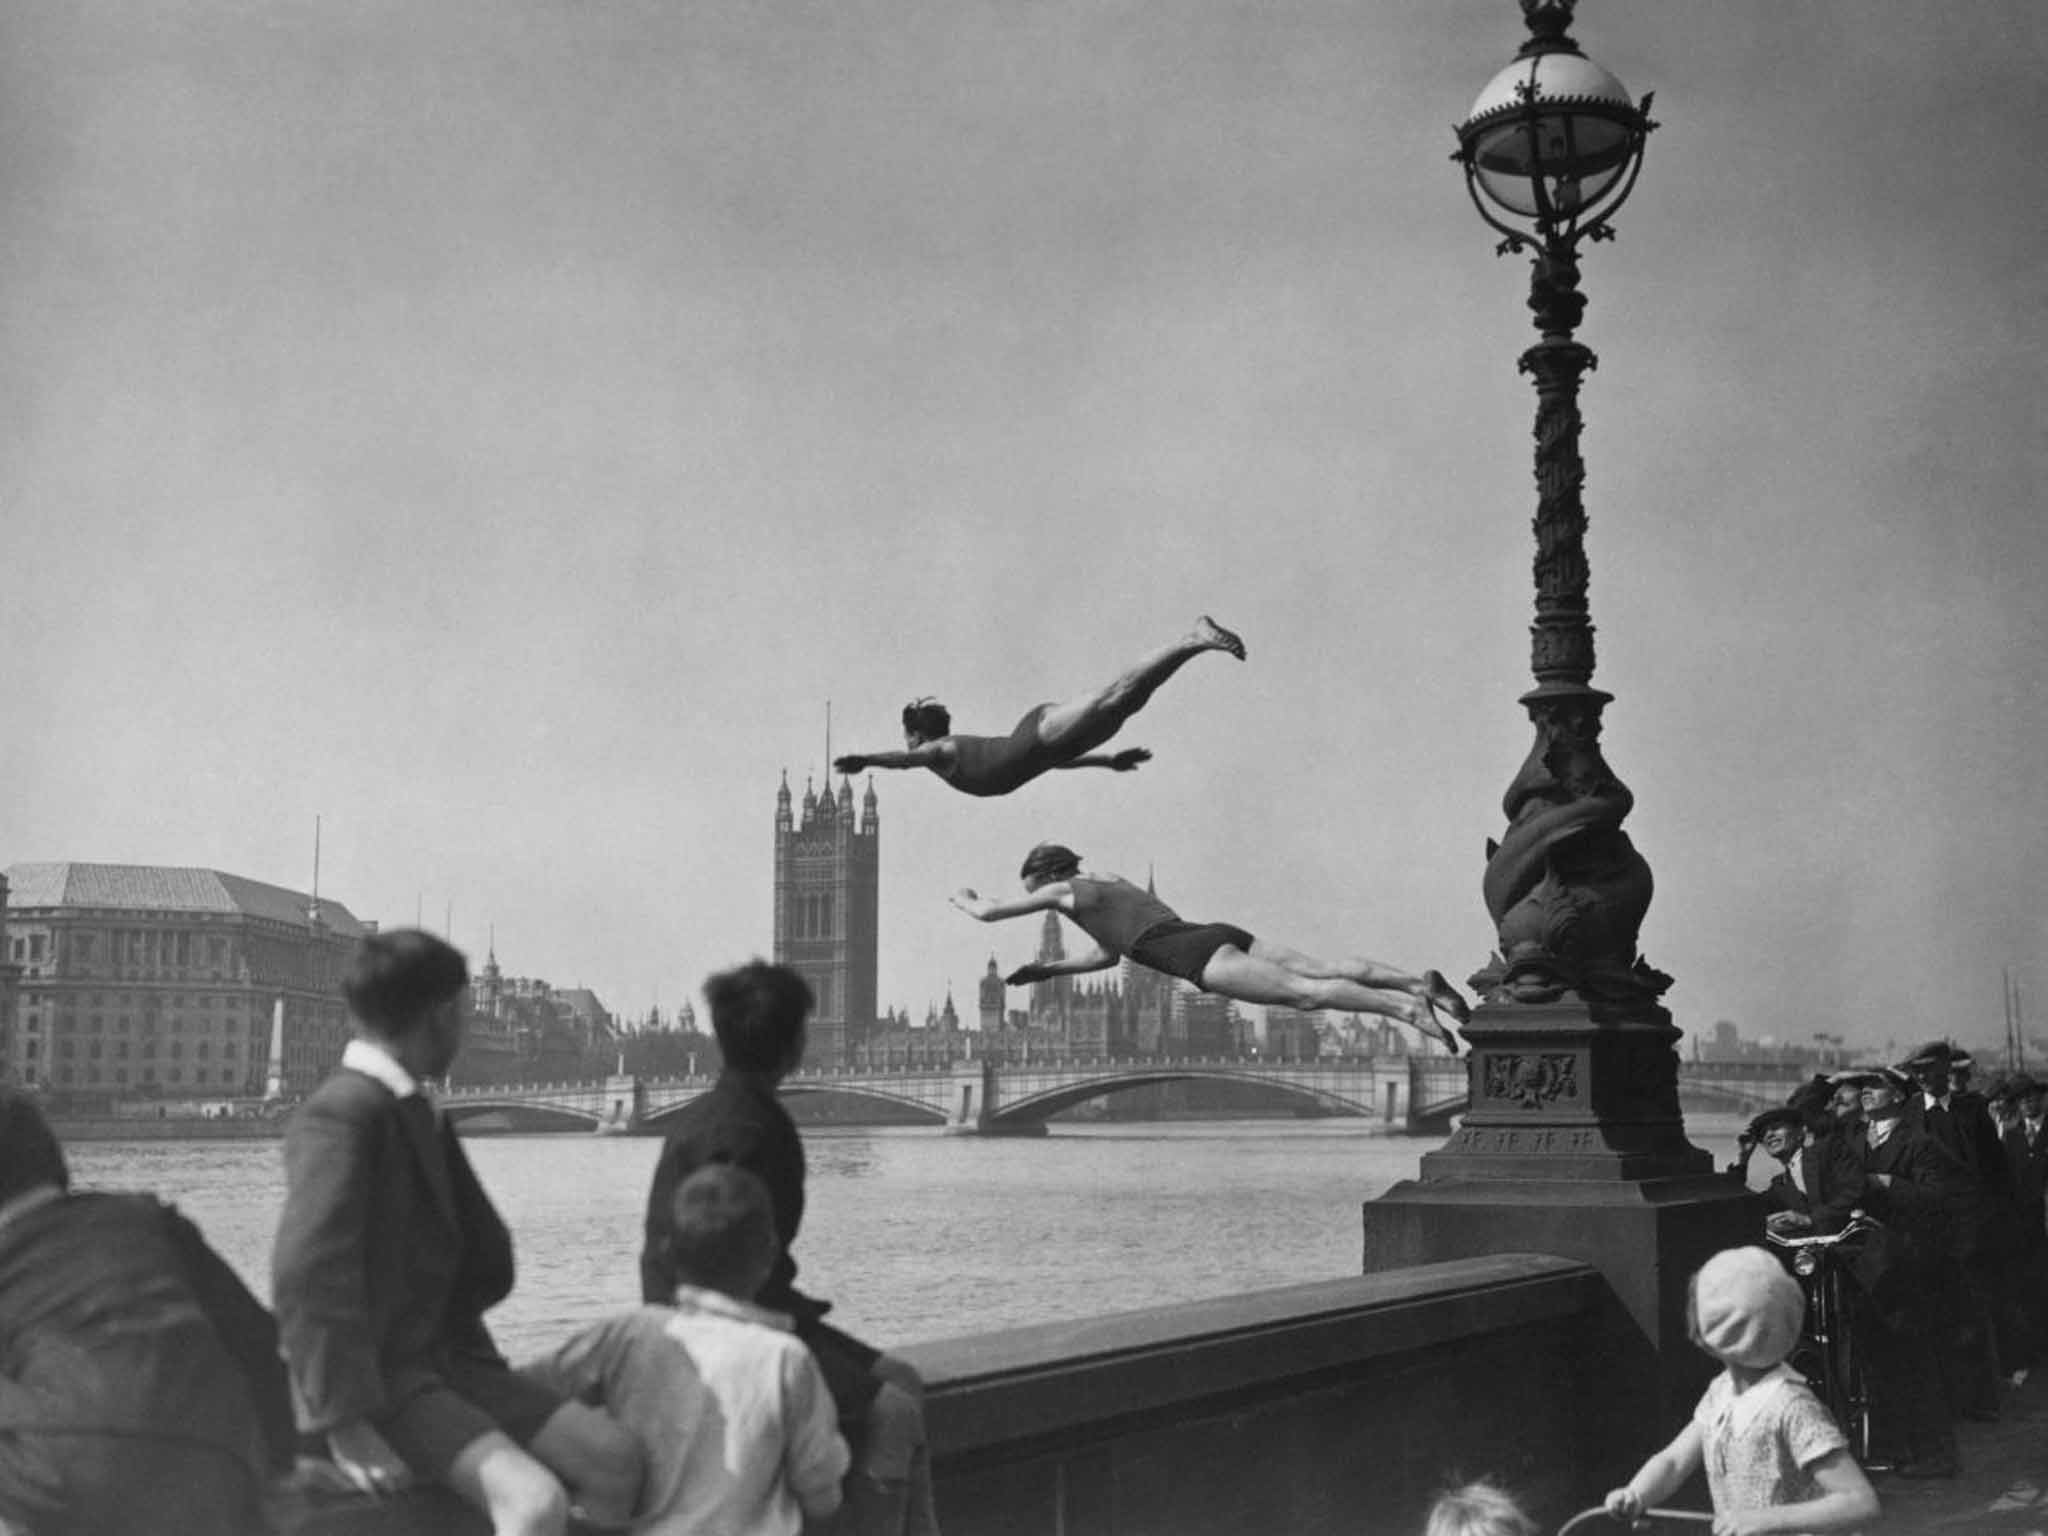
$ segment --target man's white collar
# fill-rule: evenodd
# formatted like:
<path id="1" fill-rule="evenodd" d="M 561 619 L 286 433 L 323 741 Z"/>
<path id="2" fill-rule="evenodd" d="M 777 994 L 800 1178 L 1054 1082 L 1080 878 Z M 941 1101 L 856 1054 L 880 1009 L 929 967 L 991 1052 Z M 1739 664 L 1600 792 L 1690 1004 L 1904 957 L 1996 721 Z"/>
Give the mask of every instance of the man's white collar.
<path id="1" fill-rule="evenodd" d="M 395 1097 L 402 1099 L 422 1093 L 422 1086 L 404 1066 L 380 1043 L 359 1036 L 346 1043 L 340 1065 L 360 1072 L 374 1079 L 389 1089 Z"/>

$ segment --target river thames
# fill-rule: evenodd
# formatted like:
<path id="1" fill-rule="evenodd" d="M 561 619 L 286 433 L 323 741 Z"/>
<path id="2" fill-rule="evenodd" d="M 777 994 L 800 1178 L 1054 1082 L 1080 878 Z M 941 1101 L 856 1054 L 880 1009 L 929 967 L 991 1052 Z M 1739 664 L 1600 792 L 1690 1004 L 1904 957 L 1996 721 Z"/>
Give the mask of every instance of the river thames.
<path id="1" fill-rule="evenodd" d="M 809 1172 L 807 1215 L 796 1246 L 802 1288 L 835 1302 L 834 1323 L 885 1346 L 1357 1274 L 1361 1257 L 1360 1204 L 1414 1173 L 1435 1139 L 1377 1135 L 1359 1120 L 1058 1125 L 1040 1141 L 947 1137 L 926 1128 L 806 1129 Z M 637 1302 L 637 1257 L 646 1189 L 660 1144 L 655 1138 L 538 1135 L 468 1138 L 464 1145 L 513 1232 L 519 1272 L 515 1293 L 489 1316 L 500 1346 L 516 1359 L 543 1349 L 586 1321 Z M 68 1148 L 76 1187 L 153 1191 L 191 1216 L 259 1294 L 268 1297 L 268 1252 L 283 1194 L 280 1142 L 84 1142 Z M 1696 1115 L 1687 1122 L 1694 1141 L 1727 1162 L 1739 1119 Z"/>

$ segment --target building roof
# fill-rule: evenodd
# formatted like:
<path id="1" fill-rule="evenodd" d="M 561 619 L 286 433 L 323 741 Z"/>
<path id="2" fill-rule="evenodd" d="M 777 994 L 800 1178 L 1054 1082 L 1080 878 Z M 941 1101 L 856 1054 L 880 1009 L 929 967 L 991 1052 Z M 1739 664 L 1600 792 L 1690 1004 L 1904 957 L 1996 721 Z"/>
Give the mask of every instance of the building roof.
<path id="1" fill-rule="evenodd" d="M 10 910 L 77 908 L 222 913 L 305 926 L 310 895 L 219 871 L 198 868 L 57 862 L 16 864 L 6 869 Z M 323 897 L 319 902 L 322 920 L 334 934 L 358 938 L 372 930 L 339 902 Z"/>

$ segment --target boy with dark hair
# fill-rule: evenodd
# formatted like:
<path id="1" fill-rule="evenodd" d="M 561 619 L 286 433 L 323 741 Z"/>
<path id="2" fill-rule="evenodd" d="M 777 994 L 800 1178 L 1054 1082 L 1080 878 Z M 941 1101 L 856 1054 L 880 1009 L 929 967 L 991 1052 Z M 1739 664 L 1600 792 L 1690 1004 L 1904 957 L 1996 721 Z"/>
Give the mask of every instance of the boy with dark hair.
<path id="1" fill-rule="evenodd" d="M 850 1458 L 824 1377 L 787 1316 L 753 1304 L 779 1254 L 769 1193 L 759 1178 L 737 1166 L 711 1163 L 676 1186 L 662 1249 L 678 1281 L 669 1305 L 647 1305 L 587 1329 L 525 1371 L 555 1390 L 602 1405 L 639 1435 L 649 1454 L 648 1489 L 634 1527 L 643 1536 L 686 1536 L 713 1531 L 733 1536 L 797 1536 L 806 1519 L 821 1520 L 835 1513 Z"/>
<path id="2" fill-rule="evenodd" d="M 793 1317 L 797 1334 L 817 1360 L 856 1455 L 848 1486 L 847 1519 L 854 1530 L 871 1533 L 936 1532 L 922 1414 L 923 1384 L 912 1367 L 824 1323 L 830 1304 L 797 1291 L 793 1248 L 805 1206 L 805 1161 L 801 1139 L 776 1089 L 803 1060 L 813 993 L 798 972 L 758 960 L 709 978 L 703 989 L 725 1065 L 713 1088 L 675 1112 L 650 1188 L 641 1261 L 642 1301 L 659 1305 L 673 1298 L 679 1276 L 669 1240 L 672 1201 L 679 1185 L 701 1167 L 727 1163 L 754 1173 L 768 1189 L 780 1252 L 755 1299 L 759 1306 Z"/>
<path id="3" fill-rule="evenodd" d="M 292 1446 L 289 1411 L 270 1317 L 187 1219 L 147 1194 L 71 1193 L 62 1150 L 35 1102 L 12 1089 L 0 1088 L 0 1425 L 0 1531 L 18 1527 L 45 1536 L 138 1536 L 176 1530 L 235 1536 L 258 1529 L 259 1499 L 267 1472 L 289 1466 Z"/>
<path id="4" fill-rule="evenodd" d="M 441 1482 L 490 1518 L 497 1536 L 560 1536 L 570 1507 L 558 1474 L 577 1490 L 585 1519 L 620 1524 L 630 1516 L 642 1469 L 638 1444 L 603 1415 L 515 1375 L 490 1338 L 483 1313 L 510 1292 L 514 1272 L 511 1240 L 449 1125 L 437 1115 L 423 1084 L 446 1074 L 461 1046 L 467 966 L 461 953 L 431 934 L 404 929 L 364 939 L 344 983 L 356 1033 L 334 1072 L 293 1115 L 286 1136 L 287 1193 L 272 1258 L 276 1307 L 303 1431 L 322 1437 L 339 1471 L 364 1492 L 388 1494 L 416 1478 Z"/>

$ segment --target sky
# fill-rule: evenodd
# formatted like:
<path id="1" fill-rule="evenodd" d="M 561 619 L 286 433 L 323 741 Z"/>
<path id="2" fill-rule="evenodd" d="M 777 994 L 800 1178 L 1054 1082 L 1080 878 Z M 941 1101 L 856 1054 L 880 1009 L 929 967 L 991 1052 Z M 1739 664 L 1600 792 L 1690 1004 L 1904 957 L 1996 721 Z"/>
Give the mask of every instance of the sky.
<path id="1" fill-rule="evenodd" d="M 1249 659 L 1198 658 L 1118 738 L 1157 755 L 1137 774 L 1065 773 L 986 802 L 920 773 L 882 773 L 881 998 L 915 1015 L 1030 955 L 1035 921 L 980 927 L 946 904 L 958 886 L 1003 893 L 1041 838 L 1159 888 L 1181 911 L 1292 945 L 1469 975 L 1493 947 L 1478 882 L 1528 743 L 1531 476 L 1525 261 L 1497 258 L 1450 159 L 1452 127 L 1526 34 L 1507 0 L 488 0 L 30 0 L 0 17 L 0 522 L 7 612 L 0 674 L 0 859 L 198 865 L 303 889 L 320 820 L 322 893 L 390 926 L 425 920 L 513 973 L 591 987 L 617 1012 L 672 1011 L 710 971 L 771 948 L 773 799 L 784 772 L 799 799 L 832 751 L 893 747 L 903 701 L 935 694 L 965 731 L 1004 733 L 1028 706 L 1086 691 L 1209 612 L 1245 636 Z M 1608 761 L 1638 799 L 1627 827 L 1658 879 L 1641 940 L 1681 1027 L 1792 1039 L 2000 1041 L 2006 967 L 2048 1036 L 2048 602 L 2042 598 L 2048 171 L 2036 150 L 2048 14 L 2035 0 L 1873 7 L 1861 0 L 1586 0 L 1574 34 L 1661 122 L 1615 241 L 1587 251 L 1586 507 Z"/>

